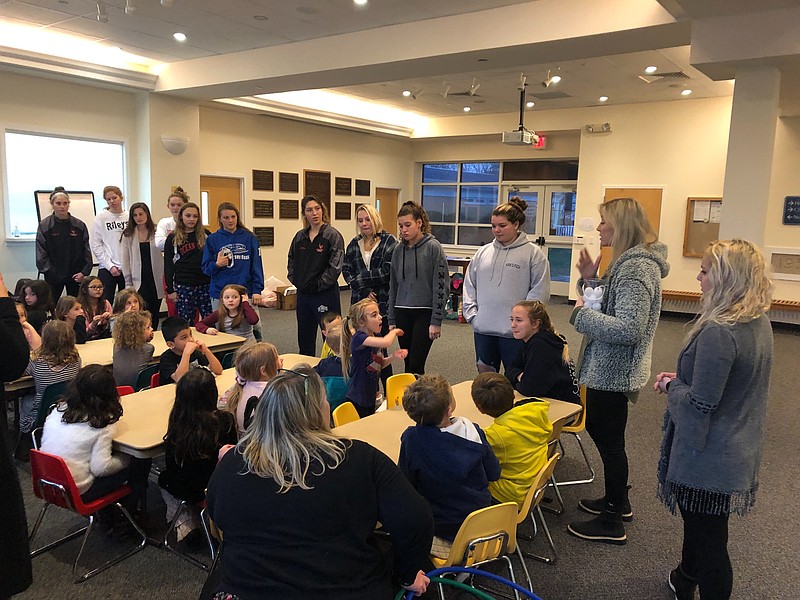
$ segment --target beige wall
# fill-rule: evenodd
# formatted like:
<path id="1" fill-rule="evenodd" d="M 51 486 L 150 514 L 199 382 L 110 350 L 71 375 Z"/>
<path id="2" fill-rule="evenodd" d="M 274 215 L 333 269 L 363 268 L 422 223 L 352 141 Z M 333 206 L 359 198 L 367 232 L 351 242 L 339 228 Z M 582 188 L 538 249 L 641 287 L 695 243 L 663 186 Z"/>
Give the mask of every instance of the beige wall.
<path id="1" fill-rule="evenodd" d="M 793 248 L 795 252 L 800 253 L 800 226 L 788 226 L 782 224 L 784 197 L 790 195 L 795 196 L 800 195 L 800 170 L 797 163 L 800 158 L 800 117 L 778 119 L 769 200 L 767 208 L 767 222 L 765 234 L 765 246 Z M 800 281 L 775 280 L 775 298 L 800 301 Z"/>
<path id="2" fill-rule="evenodd" d="M 376 187 L 401 189 L 399 202 L 407 200 L 413 185 L 410 141 L 385 138 L 368 134 L 269 117 L 202 107 L 200 113 L 200 134 L 201 138 L 200 173 L 204 175 L 220 175 L 244 178 L 245 186 L 243 221 L 249 226 L 275 226 L 275 247 L 261 247 L 265 278 L 273 275 L 286 281 L 287 252 L 292 238 L 302 226 L 301 220 L 289 221 L 277 219 L 279 199 L 301 199 L 303 188 L 302 169 L 330 171 L 332 184 L 336 176 L 371 180 L 371 198 L 332 196 L 332 201 L 350 201 L 354 206 L 367 201 L 374 202 Z M 275 192 L 252 192 L 252 173 L 253 169 L 274 170 Z M 300 194 L 279 193 L 277 183 L 279 171 L 299 173 L 300 177 Z M 252 214 L 253 198 L 275 200 L 275 219 L 253 219 Z M 355 233 L 354 218 L 348 221 L 333 220 L 332 224 L 342 233 L 346 245 Z"/>

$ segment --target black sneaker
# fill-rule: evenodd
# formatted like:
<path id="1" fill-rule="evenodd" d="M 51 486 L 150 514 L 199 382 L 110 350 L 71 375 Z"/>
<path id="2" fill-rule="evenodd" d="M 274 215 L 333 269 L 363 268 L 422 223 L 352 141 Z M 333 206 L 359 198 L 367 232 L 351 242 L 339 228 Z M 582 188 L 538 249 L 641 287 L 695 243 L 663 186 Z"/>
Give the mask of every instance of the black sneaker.
<path id="1" fill-rule="evenodd" d="M 621 520 L 614 519 L 614 515 L 608 513 L 604 513 L 599 516 L 584 522 L 575 522 L 568 525 L 568 530 L 571 534 L 583 539 L 611 544 L 622 545 L 626 544 L 627 538 L 624 526 Z"/>
<path id="2" fill-rule="evenodd" d="M 578 506 L 579 509 L 587 513 L 594 515 L 601 515 L 606 505 L 606 501 L 605 497 L 595 499 L 583 499 L 579 501 Z M 633 522 L 633 515 L 631 506 L 629 500 L 626 500 L 623 506 L 622 519 L 625 522 Z"/>
<path id="3" fill-rule="evenodd" d="M 671 571 L 668 577 L 668 582 L 669 586 L 674 593 L 676 600 L 694 600 L 697 587 L 697 582 L 685 575 L 679 566 L 675 569 Z"/>

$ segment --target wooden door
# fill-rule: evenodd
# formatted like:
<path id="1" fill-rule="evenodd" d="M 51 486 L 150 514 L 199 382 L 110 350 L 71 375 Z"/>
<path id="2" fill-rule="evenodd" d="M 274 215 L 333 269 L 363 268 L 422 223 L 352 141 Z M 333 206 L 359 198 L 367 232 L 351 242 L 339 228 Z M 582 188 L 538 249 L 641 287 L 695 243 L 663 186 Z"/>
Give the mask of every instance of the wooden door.
<path id="1" fill-rule="evenodd" d="M 380 215 L 385 230 L 393 235 L 397 238 L 397 221 L 399 190 L 386 188 L 376 188 L 376 207 Z"/>
<path id="2" fill-rule="evenodd" d="M 617 198 L 632 198 L 636 200 L 641 204 L 648 219 L 657 235 L 660 231 L 660 219 L 663 189 L 659 188 L 606 188 L 603 201 L 605 202 Z M 600 266 L 599 273 L 604 273 L 606 268 L 611 261 L 612 251 L 611 247 L 602 247 L 601 252 L 603 257 Z"/>
<path id="3" fill-rule="evenodd" d="M 242 180 L 238 178 L 207 176 L 200 176 L 201 195 L 203 199 L 203 208 L 204 216 L 203 221 L 207 223 L 206 227 L 212 232 L 216 231 L 219 227 L 217 212 L 219 205 L 224 202 L 228 202 L 234 205 L 239 210 L 240 216 L 244 219 L 243 211 L 241 205 L 241 188 Z"/>

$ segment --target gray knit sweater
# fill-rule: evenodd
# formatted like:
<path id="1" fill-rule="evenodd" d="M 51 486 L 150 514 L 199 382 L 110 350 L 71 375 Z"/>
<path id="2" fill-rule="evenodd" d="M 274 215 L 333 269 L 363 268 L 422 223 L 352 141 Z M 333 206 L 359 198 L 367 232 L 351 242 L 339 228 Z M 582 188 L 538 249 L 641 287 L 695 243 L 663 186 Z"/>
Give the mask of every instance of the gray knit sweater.
<path id="1" fill-rule="evenodd" d="M 404 241 L 397 245 L 392 256 L 388 309 L 388 320 L 390 325 L 395 325 L 395 308 L 423 308 L 432 310 L 430 325 L 440 326 L 443 320 L 447 298 L 449 272 L 446 258 L 442 246 L 432 234 L 426 234 L 415 244 L 409 247 Z"/>
<path id="2" fill-rule="evenodd" d="M 730 326 L 709 323 L 689 342 L 679 355 L 676 378 L 670 382 L 658 479 L 658 496 L 674 514 L 677 505 L 693 512 L 709 514 L 746 513 L 754 504 L 761 458 L 773 346 L 772 330 L 768 318 L 763 315 L 755 320 Z"/>
<path id="3" fill-rule="evenodd" d="M 668 275 L 667 247 L 659 241 L 650 245 L 638 245 L 624 252 L 611 266 L 604 277 L 606 287 L 600 312 L 582 306 L 575 309 L 570 319 L 578 332 L 585 335 L 584 350 L 578 378 L 581 383 L 592 389 L 620 392 L 636 392 L 646 385 L 650 377 L 652 342 L 660 315 L 661 301 L 661 279 Z"/>

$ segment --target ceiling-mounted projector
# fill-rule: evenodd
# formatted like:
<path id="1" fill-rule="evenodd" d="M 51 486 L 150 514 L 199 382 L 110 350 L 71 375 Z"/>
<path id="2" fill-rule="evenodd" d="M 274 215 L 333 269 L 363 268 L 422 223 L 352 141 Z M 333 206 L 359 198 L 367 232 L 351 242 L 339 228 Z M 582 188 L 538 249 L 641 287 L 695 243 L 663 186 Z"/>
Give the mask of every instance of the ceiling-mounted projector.
<path id="1" fill-rule="evenodd" d="M 517 131 L 505 132 L 502 133 L 502 143 L 509 145 L 530 146 L 539 142 L 539 137 L 536 133 L 526 130 L 515 130 Z"/>

